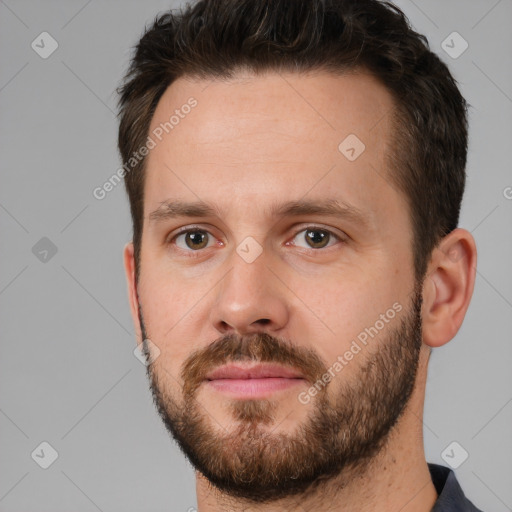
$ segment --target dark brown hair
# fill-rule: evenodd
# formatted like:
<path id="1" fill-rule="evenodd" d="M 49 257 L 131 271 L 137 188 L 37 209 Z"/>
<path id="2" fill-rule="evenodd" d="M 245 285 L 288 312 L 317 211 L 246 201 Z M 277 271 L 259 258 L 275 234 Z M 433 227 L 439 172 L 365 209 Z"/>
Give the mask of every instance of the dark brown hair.
<path id="1" fill-rule="evenodd" d="M 230 79 L 242 68 L 256 73 L 270 71 L 327 71 L 339 74 L 361 70 L 368 71 L 386 87 L 394 99 L 395 109 L 390 113 L 393 128 L 391 149 L 386 157 L 390 180 L 407 197 L 413 228 L 413 250 L 416 279 L 423 279 L 433 249 L 445 235 L 457 227 L 464 188 L 467 150 L 467 105 L 446 65 L 430 50 L 427 39 L 413 30 L 403 12 L 393 4 L 376 0 L 202 0 L 196 3 L 159 15 L 137 44 L 129 69 L 118 91 L 120 120 L 118 145 L 122 161 L 126 162 L 146 143 L 151 120 L 159 100 L 169 85 L 180 76 Z M 135 251 L 136 273 L 138 277 L 143 222 L 144 170 L 146 158 L 142 158 L 124 177 L 130 203 Z"/>

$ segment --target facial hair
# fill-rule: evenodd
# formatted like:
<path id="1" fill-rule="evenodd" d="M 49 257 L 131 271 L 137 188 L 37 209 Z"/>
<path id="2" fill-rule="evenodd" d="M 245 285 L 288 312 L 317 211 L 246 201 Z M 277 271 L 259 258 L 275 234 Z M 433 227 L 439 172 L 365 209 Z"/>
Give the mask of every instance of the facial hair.
<path id="1" fill-rule="evenodd" d="M 155 405 L 167 429 L 183 453 L 197 470 L 226 497 L 254 503 L 269 503 L 296 495 L 307 496 L 335 478 L 342 487 L 364 471 L 385 445 L 391 431 L 404 411 L 414 388 L 422 340 L 421 310 L 422 296 L 417 284 L 409 309 L 404 308 L 397 326 L 390 326 L 370 343 L 379 343 L 364 355 L 365 349 L 349 363 L 358 365 L 349 380 L 345 378 L 342 371 L 311 399 L 308 415 L 293 433 L 273 432 L 268 426 L 272 426 L 279 400 L 265 399 L 230 400 L 230 410 L 238 428 L 223 432 L 196 398 L 197 392 L 207 373 L 217 367 L 232 361 L 270 362 L 290 366 L 301 371 L 311 384 L 321 380 L 329 368 L 314 351 L 262 332 L 241 336 L 231 333 L 190 355 L 182 365 L 181 378 L 184 386 L 178 402 L 167 389 L 168 383 L 152 363 L 147 365 L 147 373 Z M 149 363 L 148 338 L 139 302 L 139 313 L 146 357 Z"/>

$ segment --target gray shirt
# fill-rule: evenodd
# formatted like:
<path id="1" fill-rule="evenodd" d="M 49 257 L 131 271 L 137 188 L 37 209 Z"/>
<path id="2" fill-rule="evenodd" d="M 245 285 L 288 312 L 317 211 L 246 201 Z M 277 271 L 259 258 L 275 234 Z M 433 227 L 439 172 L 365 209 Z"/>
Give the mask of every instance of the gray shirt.
<path id="1" fill-rule="evenodd" d="M 465 496 L 457 480 L 454 472 L 447 467 L 431 463 L 427 463 L 429 468 L 432 480 L 438 494 L 438 498 L 430 512 L 483 512 L 476 508 Z"/>

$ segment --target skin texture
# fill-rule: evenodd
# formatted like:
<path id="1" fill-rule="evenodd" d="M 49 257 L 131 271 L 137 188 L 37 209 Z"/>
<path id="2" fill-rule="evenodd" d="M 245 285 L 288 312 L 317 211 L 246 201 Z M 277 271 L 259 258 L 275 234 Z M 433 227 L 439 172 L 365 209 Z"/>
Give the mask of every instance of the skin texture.
<path id="1" fill-rule="evenodd" d="M 460 227 L 445 237 L 432 255 L 424 282 L 414 280 L 410 215 L 405 197 L 392 184 L 383 159 L 390 142 L 391 96 L 379 82 L 365 72 L 341 76 L 320 72 L 305 75 L 268 73 L 264 75 L 241 74 L 229 81 L 178 79 L 164 92 L 151 122 L 150 133 L 193 97 L 198 104 L 148 153 L 140 275 L 136 287 L 132 243 L 126 244 L 124 256 L 131 310 L 140 344 L 146 336 L 161 352 L 148 369 L 151 387 L 165 425 L 186 444 L 200 467 L 211 469 L 214 486 L 200 471 L 195 471 L 199 512 L 230 510 L 430 511 L 437 497 L 425 459 L 421 427 L 429 351 L 453 338 L 463 321 L 474 287 L 477 251 L 471 234 Z M 267 400 L 236 400 L 201 383 L 205 372 L 232 360 L 236 353 L 257 360 L 280 362 L 302 369 L 308 378 L 291 388 L 273 393 Z M 327 446 L 343 460 L 352 446 L 355 456 L 314 486 L 282 479 L 286 465 L 322 445 L 319 435 L 327 430 L 306 430 L 321 413 L 343 432 L 354 433 L 345 443 L 336 444 L 336 431 Z M 297 396 L 349 349 L 363 330 L 374 325 L 396 303 L 403 308 L 378 332 L 308 404 L 300 403 Z M 363 212 L 366 222 L 317 214 L 272 217 L 271 207 L 291 200 L 334 200 L 352 205 Z M 217 215 L 150 221 L 150 214 L 167 201 L 205 201 L 215 206 Z M 337 148 L 349 134 L 356 134 L 366 149 L 352 162 Z M 230 491 L 219 484 L 229 482 L 229 465 L 214 464 L 214 460 L 232 461 L 232 477 L 242 474 L 253 484 Z M 326 244 L 313 248 L 305 235 L 312 226 L 315 243 L 326 230 L 332 233 Z M 237 250 L 250 237 L 249 255 L 262 251 L 250 264 Z M 187 227 L 196 235 L 194 240 L 176 237 L 178 229 Z M 364 427 L 374 449 L 366 448 L 357 434 Z M 364 415 L 350 421 L 349 411 L 358 410 Z M 197 230 L 208 233 L 203 248 Z M 377 430 L 388 419 L 390 428 Z"/>

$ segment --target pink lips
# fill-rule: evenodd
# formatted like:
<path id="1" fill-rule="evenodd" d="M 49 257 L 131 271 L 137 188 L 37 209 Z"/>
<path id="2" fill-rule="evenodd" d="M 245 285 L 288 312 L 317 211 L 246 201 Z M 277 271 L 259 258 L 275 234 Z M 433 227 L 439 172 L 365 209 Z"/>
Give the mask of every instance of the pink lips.
<path id="1" fill-rule="evenodd" d="M 259 364 L 251 366 L 239 364 L 231 364 L 220 367 L 209 373 L 206 377 L 207 380 L 227 379 L 251 379 L 274 378 L 303 378 L 302 374 L 291 368 L 273 364 Z"/>
<path id="2" fill-rule="evenodd" d="M 219 368 L 209 373 L 206 378 L 206 383 L 215 390 L 227 393 L 234 397 L 243 398 L 262 398 L 276 391 L 286 389 L 305 381 L 299 372 L 291 368 L 273 364 L 259 364 L 252 366 L 240 364 L 230 364 Z"/>

